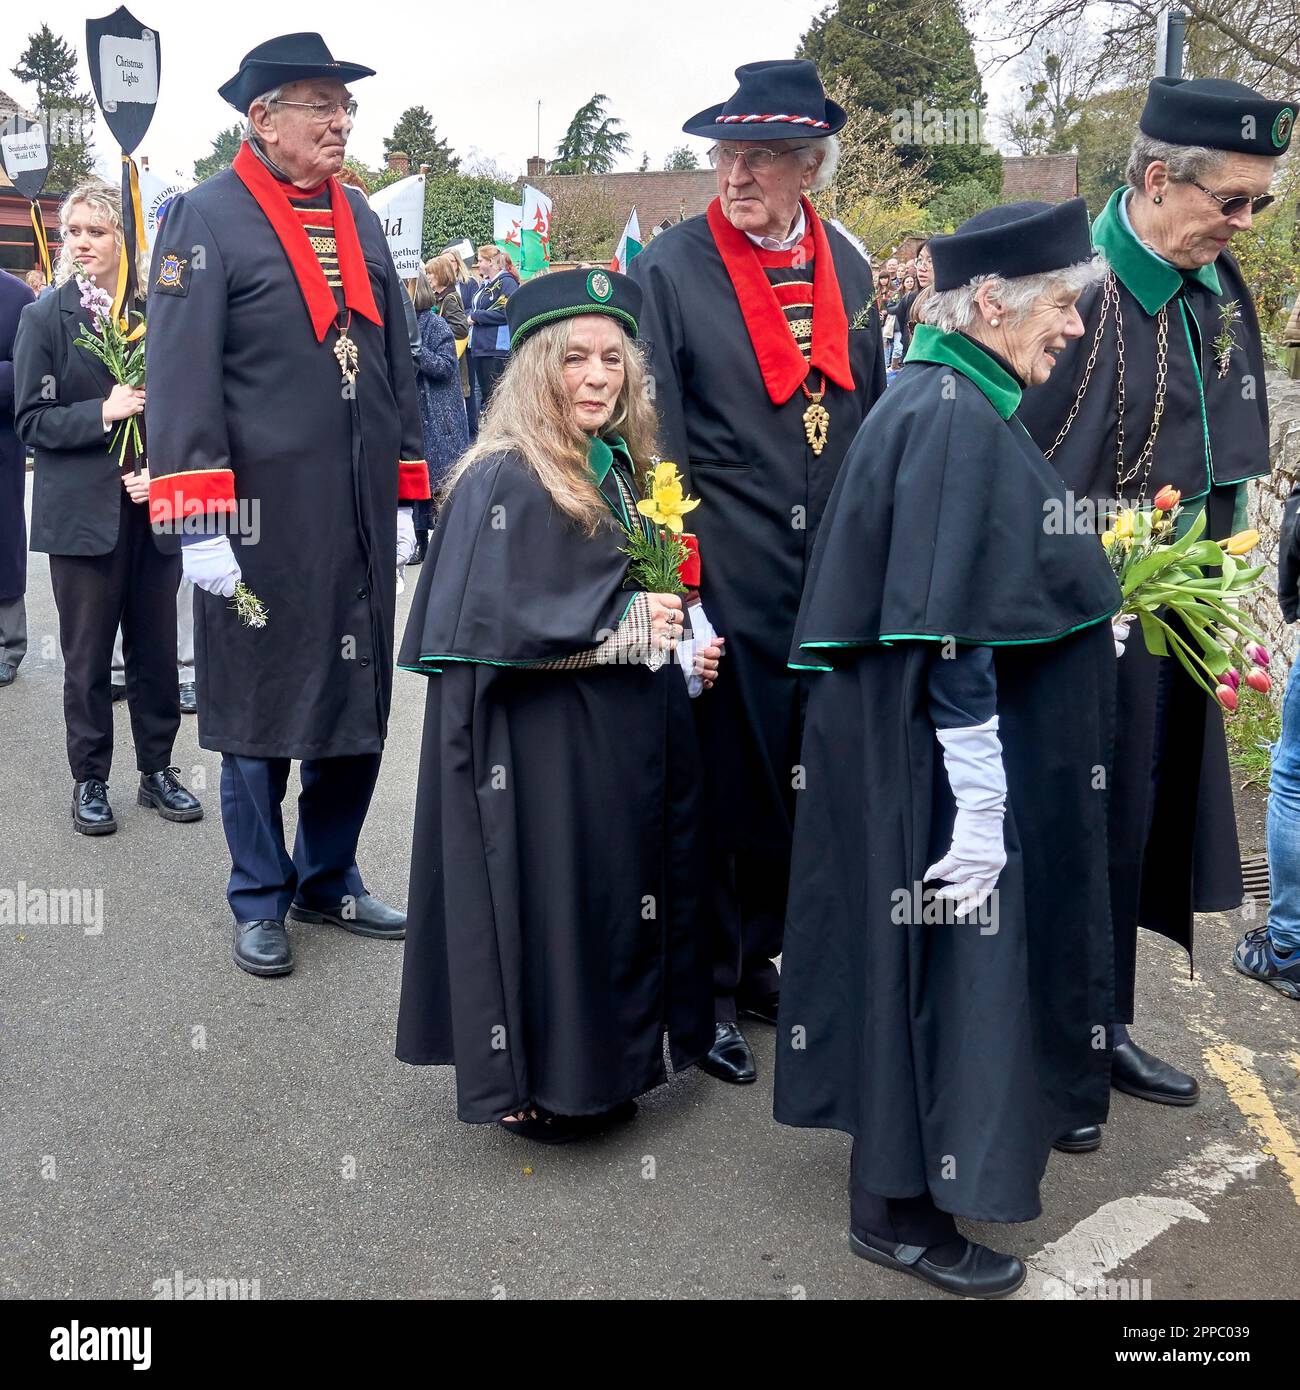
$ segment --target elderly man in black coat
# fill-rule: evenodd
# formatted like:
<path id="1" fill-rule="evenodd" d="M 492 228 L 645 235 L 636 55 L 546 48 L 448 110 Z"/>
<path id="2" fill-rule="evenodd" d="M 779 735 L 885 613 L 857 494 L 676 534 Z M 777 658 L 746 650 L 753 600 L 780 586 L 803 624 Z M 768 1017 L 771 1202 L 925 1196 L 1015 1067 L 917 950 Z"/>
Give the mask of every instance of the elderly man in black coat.
<path id="1" fill-rule="evenodd" d="M 801 60 L 752 63 L 737 69 L 737 93 L 689 120 L 684 131 L 716 141 L 708 155 L 717 172 L 718 196 L 706 211 L 655 238 L 628 268 L 645 293 L 640 330 L 649 347 L 663 455 L 677 463 L 701 503 L 694 515 L 702 560 L 701 598 L 713 627 L 727 639 L 727 677 L 697 711 L 704 753 L 703 772 L 711 831 L 710 903 L 714 929 L 715 1047 L 701 1066 L 726 1082 L 752 1082 L 756 1075 L 752 1054 L 736 1020 L 739 1012 L 774 1024 L 779 987 L 773 958 L 781 952 L 795 798 L 803 780 L 798 758 L 805 685 L 786 663 L 815 534 L 845 453 L 885 381 L 871 270 L 865 255 L 833 225 L 822 221 L 806 195 L 830 182 L 839 153 L 835 135 L 848 116 L 825 95 L 813 63 Z"/>
<path id="2" fill-rule="evenodd" d="M 365 891 L 354 857 L 378 771 L 391 696 L 396 566 L 415 546 L 409 505 L 399 519 L 399 499 L 428 498 L 415 381 L 399 282 L 380 223 L 361 195 L 336 180 L 356 106 L 345 84 L 373 70 L 335 61 L 319 34 L 294 34 L 271 40 L 251 51 L 221 94 L 248 118 L 246 138 L 232 166 L 175 200 L 155 248 L 150 278 L 152 310 L 148 338 L 148 413 L 155 525 L 182 525 L 184 569 L 196 586 L 195 643 L 201 745 L 222 752 L 222 813 L 233 865 L 227 894 L 235 920 L 235 964 L 255 975 L 285 975 L 293 966 L 284 920 L 329 922 L 364 936 L 399 939 L 406 917 Z M 292 857 L 285 850 L 280 810 L 292 758 L 301 760 L 298 832 Z M 244 625 L 229 602 L 241 578 L 269 611 L 266 627 Z"/>
<path id="3" fill-rule="evenodd" d="M 30 289 L 12 274 L 0 273 L 0 686 L 11 684 L 26 651 L 27 639 L 24 596 L 25 592 L 27 543 L 24 506 L 24 472 L 25 450 L 14 429 L 15 384 L 14 369 L 14 344 L 21 310 L 34 300 Z"/>

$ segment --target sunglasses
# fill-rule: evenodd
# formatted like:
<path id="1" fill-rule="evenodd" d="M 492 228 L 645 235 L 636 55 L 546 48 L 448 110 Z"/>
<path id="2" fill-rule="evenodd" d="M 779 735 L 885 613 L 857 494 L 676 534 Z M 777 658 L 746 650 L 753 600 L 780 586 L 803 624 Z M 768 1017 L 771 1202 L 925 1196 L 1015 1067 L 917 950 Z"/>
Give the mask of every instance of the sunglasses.
<path id="1" fill-rule="evenodd" d="M 1189 181 L 1198 189 L 1212 198 L 1220 204 L 1220 211 L 1225 218 L 1232 217 L 1249 207 L 1252 215 L 1257 215 L 1271 205 L 1275 200 L 1275 195 L 1267 194 L 1252 198 L 1247 195 L 1234 195 L 1226 197 L 1217 194 L 1193 179 Z"/>

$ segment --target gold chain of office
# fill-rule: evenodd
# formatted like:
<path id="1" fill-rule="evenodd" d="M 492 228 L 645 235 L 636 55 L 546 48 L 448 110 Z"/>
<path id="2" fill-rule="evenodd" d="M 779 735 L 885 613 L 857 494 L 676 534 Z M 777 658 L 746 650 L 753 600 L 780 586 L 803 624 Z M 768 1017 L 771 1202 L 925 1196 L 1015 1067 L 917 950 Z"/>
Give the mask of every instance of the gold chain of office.
<path id="1" fill-rule="evenodd" d="M 1140 475 L 1138 506 L 1145 500 L 1156 442 L 1165 406 L 1168 347 L 1168 305 L 1162 306 L 1157 316 L 1155 401 L 1150 432 L 1136 461 L 1129 467 L 1125 457 L 1125 351 L 1121 308 L 1116 274 L 1112 271 L 1107 275 L 1103 290 L 1103 306 L 1080 387 L 1074 402 L 1058 435 L 1044 456 L 1050 460 L 1070 431 L 1086 394 L 1104 334 L 1108 316 L 1113 308 L 1115 319 L 1117 362 L 1116 405 L 1117 411 L 1116 498 L 1122 500 L 1125 486 Z"/>

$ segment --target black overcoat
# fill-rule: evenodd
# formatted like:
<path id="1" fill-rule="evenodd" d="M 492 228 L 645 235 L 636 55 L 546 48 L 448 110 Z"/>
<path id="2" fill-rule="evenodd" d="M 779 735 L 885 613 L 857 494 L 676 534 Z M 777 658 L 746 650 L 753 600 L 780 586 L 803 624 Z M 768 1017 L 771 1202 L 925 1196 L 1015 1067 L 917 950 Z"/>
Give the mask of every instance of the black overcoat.
<path id="1" fill-rule="evenodd" d="M 1158 310 L 1167 307 L 1165 398 L 1144 495 L 1148 503 L 1164 484 L 1180 489 L 1187 509 L 1207 508 L 1207 535 L 1222 539 L 1244 520 L 1240 484 L 1269 472 L 1269 424 L 1262 345 L 1253 300 L 1233 257 L 1226 251 L 1197 274 L 1181 274 L 1140 244 L 1118 216 L 1119 191 L 1093 224 L 1093 238 L 1114 272 L 1124 350 L 1124 443 L 1127 466 L 1133 467 L 1149 436 L 1156 406 Z M 1139 636 L 1118 668 L 1118 722 L 1111 815 L 1111 870 L 1120 1020 L 1132 1021 L 1137 925 L 1145 926 L 1192 950 L 1194 911 L 1228 911 L 1240 905 L 1243 894 L 1229 763 L 1221 711 L 1171 658 L 1151 656 Z M 1067 346 L 1048 382 L 1027 392 L 1020 414 L 1041 448 L 1051 450 L 1077 401 L 1076 418 L 1050 458 L 1071 494 L 1070 503 L 1117 496 L 1118 348 L 1114 304 L 1097 339 L 1107 289 L 1101 284 L 1080 297 L 1085 336 Z M 1125 501 L 1138 500 L 1141 476 L 1126 484 Z M 1095 346 L 1095 360 L 1087 390 L 1079 394 Z"/>
<path id="2" fill-rule="evenodd" d="M 343 389 L 332 329 L 317 343 L 301 292 L 277 235 L 238 175 L 227 169 L 174 200 L 155 247 L 147 360 L 147 413 L 152 477 L 190 473 L 176 484 L 203 496 L 202 479 L 231 469 L 240 523 L 231 541 L 245 581 L 270 611 L 265 629 L 242 627 L 226 600 L 195 590 L 195 635 L 200 743 L 207 748 L 258 757 L 314 758 L 375 753 L 383 747 L 391 695 L 399 461 L 423 459 L 414 373 L 398 278 L 378 219 L 357 190 L 346 189 L 382 326 L 353 313 L 349 332 L 359 349 L 360 368 L 352 398 Z M 183 260 L 179 289 L 158 290 L 160 263 L 169 253 Z"/>
<path id="3" fill-rule="evenodd" d="M 710 959 L 696 921 L 699 884 L 697 752 L 681 670 L 619 663 L 578 670 L 527 670 L 523 663 L 555 660 L 596 646 L 617 627 L 634 595 L 624 587 L 627 562 L 613 518 L 589 539 L 560 514 L 517 454 L 480 460 L 452 490 L 433 533 L 402 643 L 400 665 L 429 673 L 396 1056 L 412 1064 L 455 1063 L 460 1119 L 485 1123 L 532 1102 L 562 1115 L 599 1113 L 665 1080 L 664 1035 L 675 1068 L 691 1065 L 713 1044 Z M 611 475 L 602 490 L 612 507 L 618 498 Z"/>
<path id="4" fill-rule="evenodd" d="M 802 678 L 786 665 L 815 532 L 848 447 L 885 384 L 880 329 L 869 263 L 832 225 L 824 225 L 849 325 L 849 356 L 855 388 L 851 393 L 829 382 L 824 400 L 831 419 L 827 443 L 819 458 L 807 444 L 802 420 L 807 403 L 800 391 L 779 407 L 768 396 L 735 292 L 703 214 L 657 235 L 631 263 L 628 272 L 645 290 L 639 337 L 647 344 L 660 423 L 659 452 L 676 463 L 700 505 L 688 518 L 700 541 L 702 601 L 714 628 L 727 639 L 727 673 L 706 701 L 697 702 L 711 826 L 721 848 L 789 854 L 802 700 Z"/>
<path id="5" fill-rule="evenodd" d="M 27 540 L 25 516 L 25 448 L 15 432 L 15 370 L 14 359 L 15 341 L 20 314 L 33 299 L 30 289 L 14 276 L 0 272 L 0 603 L 20 596 L 25 592 Z"/>
<path id="6" fill-rule="evenodd" d="M 1096 537 L 1044 534 L 1042 505 L 1063 489 L 1014 416 L 1005 421 L 971 380 L 947 366 L 909 361 L 852 447 L 819 533 L 791 661 L 824 668 L 811 677 L 803 753 L 808 785 L 799 794 L 783 960 L 774 1108 L 781 1123 L 841 1129 L 857 1137 L 856 1167 L 870 1191 L 896 1198 L 928 1193 L 942 1210 L 978 1220 L 1023 1221 L 1039 1213 L 1038 1185 L 1054 1139 L 1073 1127 L 1107 1117 L 1112 976 L 1105 857 L 1105 789 L 1115 660 L 1108 618 L 1119 606 L 1119 589 Z M 1006 777 L 1005 865 L 987 909 L 966 922 L 928 918 L 923 874 L 948 851 L 955 809 L 928 705 L 927 672 L 951 641 L 993 645 L 999 726 Z"/>

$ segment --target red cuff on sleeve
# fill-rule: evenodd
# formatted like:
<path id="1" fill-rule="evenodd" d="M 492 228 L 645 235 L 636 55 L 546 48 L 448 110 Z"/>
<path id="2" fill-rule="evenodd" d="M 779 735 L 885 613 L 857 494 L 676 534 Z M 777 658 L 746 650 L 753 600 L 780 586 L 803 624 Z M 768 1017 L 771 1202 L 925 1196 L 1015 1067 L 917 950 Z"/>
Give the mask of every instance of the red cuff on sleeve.
<path id="1" fill-rule="evenodd" d="M 431 494 L 427 463 L 423 460 L 399 461 L 399 501 L 425 500 L 430 498 Z"/>
<path id="2" fill-rule="evenodd" d="M 193 516 L 217 513 L 232 513 L 237 510 L 233 471 L 229 469 L 208 469 L 180 472 L 151 478 L 149 493 L 149 510 L 151 525 L 173 525 Z"/>
<path id="3" fill-rule="evenodd" d="M 686 545 L 687 553 L 679 567 L 679 577 L 684 586 L 689 589 L 698 589 L 700 585 L 701 571 L 701 563 L 698 537 L 692 533 L 683 533 L 680 538 Z"/>

